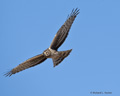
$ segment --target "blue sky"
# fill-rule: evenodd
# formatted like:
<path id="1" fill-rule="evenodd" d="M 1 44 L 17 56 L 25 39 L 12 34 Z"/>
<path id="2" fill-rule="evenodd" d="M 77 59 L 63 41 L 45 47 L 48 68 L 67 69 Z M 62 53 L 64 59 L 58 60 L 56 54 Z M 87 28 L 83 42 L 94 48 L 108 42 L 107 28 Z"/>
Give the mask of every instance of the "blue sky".
<path id="1" fill-rule="evenodd" d="M 92 94 L 89 92 L 112 92 L 111 96 L 116 96 L 120 95 L 119 88 L 120 90 L 120 27 L 120 0 L 41 0 L 1 0 L 0 3 L 0 45 L 1 43 L 0 52 L 1 63 L 0 66 L 0 96 L 93 96 L 97 94 Z M 21 72 L 10 77 L 4 78 L 3 74 L 13 68 L 27 59 L 41 53 L 48 48 L 58 29 L 62 26 L 71 10 L 77 7 L 80 9 L 80 13 L 75 20 L 71 29 L 68 37 L 63 45 L 59 49 L 60 51 L 69 49 L 73 48 L 73 50 L 69 56 L 57 67 L 53 68 L 53 64 L 51 59 L 46 60 L 46 61 L 39 65 L 29 69 Z M 99 96 L 107 96 L 106 94 L 102 94 Z"/>

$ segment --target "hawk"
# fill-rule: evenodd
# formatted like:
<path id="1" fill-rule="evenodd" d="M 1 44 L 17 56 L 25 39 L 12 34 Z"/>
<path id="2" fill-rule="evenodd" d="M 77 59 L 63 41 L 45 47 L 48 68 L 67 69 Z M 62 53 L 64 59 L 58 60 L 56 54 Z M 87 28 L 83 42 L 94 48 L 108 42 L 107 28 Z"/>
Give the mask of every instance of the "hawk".
<path id="1" fill-rule="evenodd" d="M 11 75 L 19 72 L 26 69 L 37 65 L 41 63 L 47 59 L 48 58 L 52 58 L 54 67 L 58 65 L 60 63 L 69 55 L 72 50 L 72 49 L 64 51 L 57 51 L 58 49 L 63 43 L 68 35 L 70 29 L 72 24 L 73 24 L 73 22 L 78 14 L 79 14 L 79 9 L 77 8 L 75 9 L 73 9 L 71 13 L 70 15 L 69 13 L 67 20 L 65 22 L 58 31 L 55 36 L 49 48 L 44 51 L 43 52 L 43 53 L 33 57 L 20 64 L 16 67 L 12 69 L 12 70 L 5 74 L 5 76 L 11 76 Z"/>

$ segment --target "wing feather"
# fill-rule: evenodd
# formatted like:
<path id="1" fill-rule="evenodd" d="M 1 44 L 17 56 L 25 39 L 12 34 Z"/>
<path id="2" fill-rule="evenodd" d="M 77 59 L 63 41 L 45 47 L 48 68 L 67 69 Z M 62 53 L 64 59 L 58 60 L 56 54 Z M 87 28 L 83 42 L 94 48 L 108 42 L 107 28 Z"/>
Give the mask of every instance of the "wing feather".
<path id="1" fill-rule="evenodd" d="M 61 27 L 58 31 L 53 40 L 50 46 L 51 49 L 57 50 L 62 44 L 65 40 L 68 35 L 70 29 L 73 23 L 73 22 L 78 14 L 79 14 L 79 10 L 77 7 L 74 11 L 74 8 L 66 21 Z"/>
<path id="2" fill-rule="evenodd" d="M 12 69 L 12 70 L 5 74 L 5 76 L 11 76 L 11 75 L 26 69 L 37 65 L 41 63 L 47 59 L 47 58 L 42 54 L 35 56 L 31 58 L 20 64 L 16 67 Z"/>

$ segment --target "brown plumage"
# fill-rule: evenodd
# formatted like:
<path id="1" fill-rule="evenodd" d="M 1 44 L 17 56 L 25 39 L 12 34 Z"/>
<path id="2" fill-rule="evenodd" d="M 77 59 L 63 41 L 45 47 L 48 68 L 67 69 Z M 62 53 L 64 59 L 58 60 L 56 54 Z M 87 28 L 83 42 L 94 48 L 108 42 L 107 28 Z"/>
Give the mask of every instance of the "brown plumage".
<path id="1" fill-rule="evenodd" d="M 53 40 L 50 46 L 51 49 L 57 50 L 62 44 L 65 40 L 68 35 L 69 31 L 74 20 L 79 13 L 79 9 L 76 8 L 75 10 L 73 9 L 70 15 L 67 16 L 69 17 L 66 21 L 61 27 L 58 31 Z"/>
<path id="2" fill-rule="evenodd" d="M 57 56 L 56 56 L 53 58 L 52 58 L 54 66 L 55 67 L 56 66 L 63 61 L 65 57 L 67 57 L 72 50 L 71 48 L 70 50 L 64 51 L 59 51 Z"/>
<path id="3" fill-rule="evenodd" d="M 68 35 L 70 29 L 72 24 L 76 17 L 79 13 L 79 9 L 76 8 L 75 10 L 73 9 L 71 13 L 68 17 L 68 19 L 66 21 L 61 27 L 58 31 L 53 40 L 49 48 L 47 49 L 41 54 L 33 57 L 20 64 L 16 67 L 12 69 L 12 70 L 5 74 L 5 76 L 11 76 L 11 75 L 26 69 L 37 65 L 41 63 L 47 59 L 48 58 L 52 58 L 54 66 L 54 67 L 58 65 L 60 63 L 69 55 L 72 50 L 72 49 L 65 51 L 57 51 L 58 49 L 63 43 Z"/>
<path id="4" fill-rule="evenodd" d="M 42 62 L 46 60 L 47 58 L 42 54 L 35 56 L 31 58 L 20 64 L 16 67 L 14 68 L 9 72 L 4 75 L 8 76 L 12 76 L 11 75 L 26 69 L 34 66 L 37 65 Z"/>

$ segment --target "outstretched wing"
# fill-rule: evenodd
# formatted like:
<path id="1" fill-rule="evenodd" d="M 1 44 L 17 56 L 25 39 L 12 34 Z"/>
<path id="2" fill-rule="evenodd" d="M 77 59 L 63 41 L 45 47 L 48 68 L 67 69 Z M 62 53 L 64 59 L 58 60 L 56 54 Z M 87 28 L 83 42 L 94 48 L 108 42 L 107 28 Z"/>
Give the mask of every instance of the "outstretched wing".
<path id="1" fill-rule="evenodd" d="M 11 75 L 26 69 L 34 66 L 39 64 L 40 63 L 41 63 L 47 59 L 43 54 L 42 54 L 35 56 L 31 58 L 20 64 L 16 67 L 12 69 L 12 70 L 5 74 L 5 76 L 11 76 Z"/>
<path id="2" fill-rule="evenodd" d="M 67 20 L 66 21 L 58 31 L 53 40 L 50 46 L 51 49 L 57 50 L 62 44 L 65 40 L 67 36 L 72 24 L 76 17 L 79 13 L 79 9 L 76 8 L 75 10 L 73 9 L 70 15 L 69 15 Z"/>

